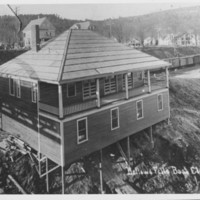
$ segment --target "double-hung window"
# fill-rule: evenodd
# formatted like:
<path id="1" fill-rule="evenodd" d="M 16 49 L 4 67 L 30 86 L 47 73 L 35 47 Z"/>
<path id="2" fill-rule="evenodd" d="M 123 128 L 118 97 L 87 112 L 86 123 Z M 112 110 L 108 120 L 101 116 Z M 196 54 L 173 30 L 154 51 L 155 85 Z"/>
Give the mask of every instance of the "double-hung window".
<path id="1" fill-rule="evenodd" d="M 37 102 L 37 85 L 36 84 L 32 84 L 31 93 L 32 98 L 32 102 L 35 103 Z"/>
<path id="2" fill-rule="evenodd" d="M 77 120 L 77 143 L 79 144 L 84 142 L 88 140 L 88 129 L 87 118 L 84 118 Z"/>
<path id="3" fill-rule="evenodd" d="M 115 130 L 115 129 L 119 128 L 119 108 L 118 107 L 116 108 L 111 109 L 111 130 Z"/>
<path id="4" fill-rule="evenodd" d="M 158 110 L 159 111 L 163 110 L 163 95 L 162 94 L 158 94 L 157 98 L 157 102 Z"/>
<path id="5" fill-rule="evenodd" d="M 17 98 L 21 98 L 21 82 L 18 78 L 18 80 L 16 80 L 16 90 Z"/>
<path id="6" fill-rule="evenodd" d="M 15 95 L 15 82 L 13 78 L 9 78 L 9 93 L 12 97 L 13 96 Z"/>
<path id="7" fill-rule="evenodd" d="M 143 110 L 143 100 L 140 100 L 136 102 L 136 106 L 137 120 L 142 119 L 144 117 Z"/>
<path id="8" fill-rule="evenodd" d="M 111 78 L 110 76 L 109 78 L 105 78 L 104 87 L 104 93 L 106 94 L 110 94 L 116 92 L 116 77 Z"/>
<path id="9" fill-rule="evenodd" d="M 95 79 L 91 80 L 85 81 L 83 83 L 83 99 L 87 99 L 92 98 L 96 96 L 96 83 Z"/>

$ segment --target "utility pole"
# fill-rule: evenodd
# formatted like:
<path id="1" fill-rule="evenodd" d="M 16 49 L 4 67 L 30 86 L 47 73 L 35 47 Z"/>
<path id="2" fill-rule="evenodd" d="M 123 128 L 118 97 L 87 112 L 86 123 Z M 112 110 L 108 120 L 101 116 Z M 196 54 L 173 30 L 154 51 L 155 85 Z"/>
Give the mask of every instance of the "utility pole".
<path id="1" fill-rule="evenodd" d="M 17 6 L 14 11 L 13 9 L 8 3 L 7 5 L 8 7 L 15 16 L 17 19 L 19 23 L 19 27 L 17 33 L 18 38 L 20 39 L 20 35 L 22 28 L 22 22 L 18 15 L 19 8 Z"/>

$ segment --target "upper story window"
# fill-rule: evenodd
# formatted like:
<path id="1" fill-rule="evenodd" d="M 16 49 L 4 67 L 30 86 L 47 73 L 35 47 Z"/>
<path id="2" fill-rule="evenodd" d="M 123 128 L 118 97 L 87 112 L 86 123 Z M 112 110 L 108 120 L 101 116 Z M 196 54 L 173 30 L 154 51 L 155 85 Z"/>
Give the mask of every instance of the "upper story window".
<path id="1" fill-rule="evenodd" d="M 21 98 L 21 83 L 19 79 L 16 81 L 16 90 L 17 98 Z"/>
<path id="2" fill-rule="evenodd" d="M 96 81 L 94 80 L 87 80 L 89 81 L 84 81 L 83 84 L 83 99 L 88 99 L 96 96 Z"/>
<path id="3" fill-rule="evenodd" d="M 9 78 L 9 93 L 12 97 L 13 96 L 15 95 L 15 82 L 13 78 Z"/>
<path id="4" fill-rule="evenodd" d="M 105 78 L 104 87 L 104 93 L 107 94 L 113 93 L 116 92 L 116 77 L 111 78 L 109 77 L 110 78 Z"/>
<path id="5" fill-rule="evenodd" d="M 84 142 L 88 140 L 88 129 L 87 118 L 84 118 L 77 120 L 77 143 L 79 144 Z"/>
<path id="6" fill-rule="evenodd" d="M 158 110 L 159 111 L 163 110 L 163 95 L 162 94 L 158 94 L 157 98 L 157 102 Z"/>
<path id="7" fill-rule="evenodd" d="M 129 72 L 131 73 L 128 73 L 128 87 L 129 89 L 133 88 L 133 73 Z M 123 76 L 123 89 L 125 89 L 125 73 Z"/>
<path id="8" fill-rule="evenodd" d="M 37 87 L 34 83 L 32 86 L 31 92 L 32 96 L 31 94 L 32 98 L 32 102 L 35 103 L 37 102 Z"/>
<path id="9" fill-rule="evenodd" d="M 144 117 L 143 114 L 143 100 L 140 100 L 136 102 L 136 108 L 137 116 L 137 120 L 142 119 Z"/>
<path id="10" fill-rule="evenodd" d="M 115 129 L 119 128 L 119 108 L 117 107 L 118 108 L 111 109 L 111 130 L 115 130 Z"/>
<path id="11" fill-rule="evenodd" d="M 67 97 L 72 97 L 76 96 L 76 83 L 71 83 L 67 84 Z"/>
<path id="12" fill-rule="evenodd" d="M 133 75 L 133 79 L 142 80 L 143 80 L 144 76 L 144 72 L 142 71 L 138 72 L 134 72 Z"/>

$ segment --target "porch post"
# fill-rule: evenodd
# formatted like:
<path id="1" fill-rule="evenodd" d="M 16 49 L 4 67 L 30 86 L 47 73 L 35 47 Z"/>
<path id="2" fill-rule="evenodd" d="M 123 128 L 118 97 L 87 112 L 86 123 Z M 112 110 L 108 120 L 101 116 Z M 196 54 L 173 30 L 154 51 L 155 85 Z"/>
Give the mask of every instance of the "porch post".
<path id="1" fill-rule="evenodd" d="M 168 67 L 166 67 L 166 87 L 169 88 L 169 74 Z"/>
<path id="2" fill-rule="evenodd" d="M 128 135 L 127 140 L 127 152 L 128 162 L 129 167 L 130 165 L 130 137 Z"/>
<path id="3" fill-rule="evenodd" d="M 152 148 L 154 148 L 154 143 L 152 130 L 152 126 L 149 127 L 150 136 L 151 144 Z"/>
<path id="4" fill-rule="evenodd" d="M 100 191 L 102 195 L 103 193 L 103 181 L 102 168 L 102 148 L 100 151 L 100 157 L 99 168 L 100 182 Z"/>
<path id="5" fill-rule="evenodd" d="M 147 71 L 148 81 L 148 92 L 151 93 L 151 85 L 150 74 L 150 70 Z"/>
<path id="6" fill-rule="evenodd" d="M 65 194 L 65 170 L 64 166 L 61 166 L 61 178 L 62 182 L 61 180 L 62 184 L 62 194 Z"/>
<path id="7" fill-rule="evenodd" d="M 125 77 L 125 87 L 126 95 L 126 99 L 129 99 L 128 86 L 128 74 L 126 72 Z"/>
<path id="8" fill-rule="evenodd" d="M 46 156 L 46 174 L 47 172 L 46 177 L 46 188 L 48 194 L 49 192 L 49 175 L 48 170 L 49 172 L 48 165 L 48 159 Z"/>
<path id="9" fill-rule="evenodd" d="M 58 87 L 58 92 L 59 106 L 59 117 L 62 118 L 63 118 L 63 100 L 62 89 L 62 85 L 59 84 Z"/>
<path id="10" fill-rule="evenodd" d="M 61 148 L 61 152 L 60 150 L 61 156 L 61 172 L 62 188 L 62 194 L 66 193 L 65 192 L 65 156 L 64 141 L 64 126 L 62 121 L 60 121 L 60 128 L 61 142 L 61 146 L 60 144 Z"/>
<path id="11" fill-rule="evenodd" d="M 97 102 L 97 107 L 100 108 L 100 86 L 99 79 L 96 79 L 96 88 Z"/>

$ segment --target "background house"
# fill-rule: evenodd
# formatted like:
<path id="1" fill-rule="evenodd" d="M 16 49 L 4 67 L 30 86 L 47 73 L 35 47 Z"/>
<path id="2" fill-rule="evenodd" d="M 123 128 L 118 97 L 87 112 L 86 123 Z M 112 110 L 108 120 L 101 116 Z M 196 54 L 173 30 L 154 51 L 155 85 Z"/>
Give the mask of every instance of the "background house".
<path id="1" fill-rule="evenodd" d="M 148 37 L 144 39 L 144 46 L 152 46 L 156 45 L 156 39 L 153 37 Z"/>
<path id="2" fill-rule="evenodd" d="M 71 29 L 75 29 L 90 30 L 95 30 L 95 25 L 92 24 L 88 21 L 84 21 L 86 22 L 82 22 L 74 24 L 71 28 Z"/>
<path id="3" fill-rule="evenodd" d="M 175 41 L 175 44 L 179 46 L 196 46 L 196 38 L 194 34 L 190 33 L 181 33 L 183 34 L 179 34 L 174 37 Z"/>
<path id="4" fill-rule="evenodd" d="M 133 38 L 128 42 L 128 46 L 133 47 L 140 47 L 141 45 L 141 44 L 140 40 L 136 39 L 137 38 Z"/>
<path id="5" fill-rule="evenodd" d="M 163 46 L 170 46 L 174 45 L 174 34 L 168 34 L 164 35 L 159 35 L 158 40 L 158 45 Z"/>
<path id="6" fill-rule="evenodd" d="M 38 25 L 39 27 L 39 36 L 40 42 L 44 42 L 54 37 L 55 37 L 55 33 L 56 29 L 55 28 L 49 20 L 45 17 L 43 18 L 41 18 L 33 20 L 25 27 L 23 31 L 24 41 L 24 45 L 26 48 L 30 48 L 31 46 L 32 39 L 31 32 L 31 26 L 34 25 Z"/>

